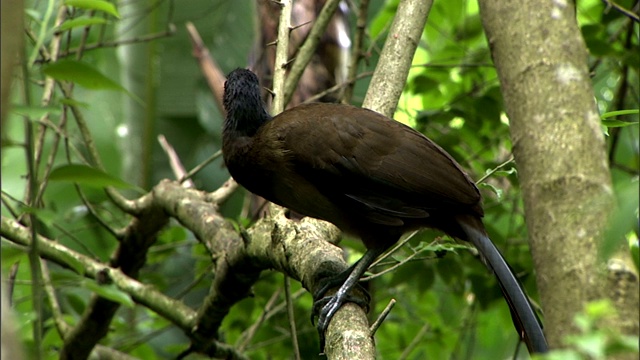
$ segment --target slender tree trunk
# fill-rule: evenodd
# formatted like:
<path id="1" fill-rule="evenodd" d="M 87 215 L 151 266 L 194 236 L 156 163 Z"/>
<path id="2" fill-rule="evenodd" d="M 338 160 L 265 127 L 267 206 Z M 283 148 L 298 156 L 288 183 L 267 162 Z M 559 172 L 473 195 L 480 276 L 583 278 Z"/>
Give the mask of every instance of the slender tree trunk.
<path id="1" fill-rule="evenodd" d="M 22 56 L 23 38 L 17 35 L 23 27 L 22 19 L 24 15 L 23 10 L 23 0 L 5 0 L 1 2 L 1 12 L 0 10 L 1 19 L 0 23 L 1 27 L 1 37 L 2 51 L 0 51 L 1 59 L 0 63 L 1 67 L 1 89 L 0 94 L 1 98 L 0 115 L 2 125 L 0 129 L 3 135 L 5 130 L 5 123 L 10 103 L 10 98 L 9 96 L 12 83 L 14 79 L 13 74 L 13 68 L 18 62 L 18 55 Z"/>
<path id="2" fill-rule="evenodd" d="M 130 183 L 146 188 L 151 187 L 151 171 L 153 147 L 155 143 L 156 106 L 158 81 L 155 74 L 159 73 L 159 63 L 157 45 L 155 41 L 122 46 L 117 50 L 121 64 L 121 84 L 138 99 L 131 96 L 123 96 L 124 121 L 127 131 L 120 144 L 123 150 L 123 177 Z M 150 9 L 150 2 L 140 1 L 134 1 L 121 8 L 122 19 L 117 24 L 117 30 L 120 38 L 124 39 L 144 36 L 156 32 L 159 9 Z"/>
<path id="3" fill-rule="evenodd" d="M 551 347 L 562 347 L 566 336 L 576 332 L 573 321 L 575 314 L 583 310 L 586 302 L 609 297 L 616 305 L 619 316 L 610 326 L 621 332 L 638 335 L 638 293 L 637 276 L 627 268 L 631 276 L 622 284 L 618 281 L 609 281 L 612 269 L 600 260 L 597 254 L 613 204 L 613 194 L 604 139 L 587 67 L 587 51 L 575 18 L 574 2 L 568 1 L 536 1 L 514 2 L 495 0 L 480 0 L 482 19 L 498 72 L 511 127 L 511 136 L 525 203 L 526 218 L 544 313 L 545 328 Z M 618 291 L 620 286 L 630 287 L 630 291 Z"/>

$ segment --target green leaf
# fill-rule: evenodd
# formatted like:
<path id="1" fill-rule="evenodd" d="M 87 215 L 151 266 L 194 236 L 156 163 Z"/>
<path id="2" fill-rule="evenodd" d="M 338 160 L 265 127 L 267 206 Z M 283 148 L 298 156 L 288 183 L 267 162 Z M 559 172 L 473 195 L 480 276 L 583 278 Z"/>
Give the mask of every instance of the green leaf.
<path id="1" fill-rule="evenodd" d="M 507 170 L 503 170 L 495 171 L 493 174 L 496 176 L 508 176 L 513 174 L 517 174 L 517 170 L 515 167 L 511 167 L 511 168 Z"/>
<path id="2" fill-rule="evenodd" d="M 640 245 L 638 241 L 639 240 L 634 240 L 632 241 L 631 241 L 629 246 L 632 258 L 637 270 L 640 271 Z"/>
<path id="3" fill-rule="evenodd" d="M 57 213 L 51 209 L 43 208 L 36 208 L 25 206 L 20 209 L 25 213 L 34 214 L 38 220 L 47 226 L 51 226 L 57 218 Z"/>
<path id="4" fill-rule="evenodd" d="M 97 17 L 80 17 L 70 20 L 66 21 L 58 27 L 57 31 L 64 31 L 78 27 L 83 27 L 87 26 L 96 25 L 107 24 L 108 22 L 106 19 Z"/>
<path id="5" fill-rule="evenodd" d="M 8 242 L 5 244 L 3 241 L 0 253 L 3 264 L 12 264 L 24 259 L 25 260 L 27 259 L 27 255 L 26 248 L 18 246 L 12 243 Z"/>
<path id="6" fill-rule="evenodd" d="M 60 270 L 51 271 L 51 280 L 54 285 L 78 287 L 85 279 L 83 276 L 71 271 L 64 269 L 58 269 Z"/>
<path id="7" fill-rule="evenodd" d="M 438 81 L 432 78 L 422 74 L 420 74 L 414 78 L 411 82 L 410 87 L 411 92 L 415 94 L 422 94 L 431 91 L 437 91 L 439 83 Z"/>
<path id="8" fill-rule="evenodd" d="M 29 9 L 25 9 L 25 14 L 32 20 L 39 24 L 41 23 L 42 15 L 42 14 L 35 9 L 27 8 Z"/>
<path id="9" fill-rule="evenodd" d="M 458 43 L 467 40 L 473 39 L 480 36 L 483 36 L 483 30 L 482 25 L 479 14 L 467 14 L 464 22 L 455 27 L 455 33 L 454 37 Z"/>
<path id="10" fill-rule="evenodd" d="M 179 226 L 172 226 L 163 230 L 159 235 L 159 243 L 164 244 L 169 244 L 178 242 L 183 241 L 187 238 L 187 232 L 183 227 Z"/>
<path id="11" fill-rule="evenodd" d="M 483 183 L 476 184 L 481 187 L 486 187 L 492 190 L 496 195 L 499 201 L 502 198 L 503 190 L 494 186 L 494 185 L 485 182 L 481 182 Z"/>
<path id="12" fill-rule="evenodd" d="M 391 2 L 387 2 L 387 9 L 384 9 L 378 13 L 370 23 L 369 30 L 370 35 L 372 39 L 379 37 L 383 31 L 387 31 L 393 19 L 393 15 L 395 12 L 390 3 Z M 395 2 L 397 8 L 397 1 L 392 1 Z"/>
<path id="13" fill-rule="evenodd" d="M 85 102 L 81 102 L 74 99 L 69 98 L 65 98 L 60 100 L 61 103 L 66 105 L 87 108 L 89 107 L 89 104 Z"/>
<path id="14" fill-rule="evenodd" d="M 638 121 L 623 121 L 615 119 L 611 119 L 611 118 L 628 115 L 639 114 L 640 110 L 638 109 L 631 109 L 627 110 L 621 110 L 604 113 L 601 117 L 602 119 L 602 125 L 606 127 L 606 128 L 623 127 L 634 125 L 638 125 Z M 608 131 L 604 132 L 608 135 Z"/>
<path id="15" fill-rule="evenodd" d="M 614 339 L 608 344 L 607 349 L 607 354 L 620 354 L 624 352 L 627 353 L 634 353 L 637 358 L 638 351 L 640 353 L 640 347 L 638 342 L 638 338 L 631 335 L 623 335 L 621 334 Z"/>
<path id="16" fill-rule="evenodd" d="M 607 316 L 613 316 L 615 313 L 615 309 L 611 303 L 611 301 L 607 299 L 603 299 L 601 300 L 597 300 L 589 302 L 585 306 L 585 313 L 591 318 L 595 320 L 603 319 Z"/>
<path id="17" fill-rule="evenodd" d="M 47 114 L 57 115 L 60 114 L 60 108 L 53 106 L 32 106 L 16 105 L 12 105 L 11 112 L 19 115 L 28 117 L 31 119 L 38 119 L 42 117 Z"/>
<path id="18" fill-rule="evenodd" d="M 595 56 L 603 56 L 612 55 L 615 53 L 614 48 L 612 42 L 606 40 L 607 35 L 605 26 L 599 23 L 595 24 L 590 24 L 582 26 L 581 31 L 586 44 L 590 53 Z"/>
<path id="19" fill-rule="evenodd" d="M 80 275 L 84 275 L 85 273 L 85 268 L 83 263 L 75 257 L 69 254 L 62 252 L 64 253 L 60 253 L 60 255 L 63 259 L 64 263 L 68 266 L 74 271 Z"/>
<path id="20" fill-rule="evenodd" d="M 88 166 L 76 164 L 71 164 L 69 165 L 65 165 L 55 168 L 51 173 L 49 179 L 51 181 L 55 181 L 76 183 L 93 187 L 101 188 L 110 186 L 118 188 L 136 188 L 136 187 L 118 178 L 108 174 L 102 171 Z"/>
<path id="21" fill-rule="evenodd" d="M 87 304 L 87 299 L 79 294 L 71 292 L 66 292 L 61 294 L 65 301 L 69 306 L 71 310 L 75 311 L 76 313 L 81 314 L 85 311 Z M 75 286 L 79 288 L 80 283 Z"/>
<path id="22" fill-rule="evenodd" d="M 132 356 L 139 359 L 150 359 L 157 358 L 157 355 L 153 347 L 148 343 L 140 344 L 141 343 L 136 344 L 135 348 L 131 349 L 130 352 L 128 350 L 128 355 Z M 173 353 L 177 354 L 182 353 L 183 349 L 181 344 L 177 344 L 173 345 L 165 345 L 163 350 Z"/>
<path id="23" fill-rule="evenodd" d="M 128 307 L 132 307 L 135 305 L 129 294 L 126 293 L 119 289 L 113 284 L 107 285 L 99 285 L 96 281 L 87 279 L 83 283 L 84 287 L 94 292 L 98 295 L 109 300 L 116 302 Z"/>
<path id="24" fill-rule="evenodd" d="M 64 0 L 65 5 L 84 9 L 101 11 L 112 15 L 117 18 L 121 18 L 114 4 L 103 0 Z"/>
<path id="25" fill-rule="evenodd" d="M 470 246 L 464 244 L 460 244 L 451 242 L 433 242 L 427 243 L 422 241 L 416 248 L 417 251 L 436 252 L 440 252 L 444 251 L 457 253 L 457 250 L 466 250 L 470 249 Z"/>
<path id="26" fill-rule="evenodd" d="M 621 243 L 627 241 L 627 234 L 633 232 L 638 223 L 637 210 L 638 212 L 638 199 L 640 195 L 640 191 L 638 187 L 638 181 L 631 181 L 618 186 L 615 191 L 618 205 L 609 218 L 609 224 L 602 243 L 600 245 L 600 256 L 602 261 L 608 260 L 620 247 Z"/>
<path id="27" fill-rule="evenodd" d="M 57 80 L 61 80 L 74 82 L 88 89 L 99 90 L 117 90 L 127 92 L 121 85 L 110 79 L 91 66 L 85 63 L 73 60 L 62 60 L 51 64 L 44 68 L 44 73 L 49 76 Z"/>
<path id="28" fill-rule="evenodd" d="M 636 48 L 635 46 L 636 50 L 626 51 L 622 54 L 621 59 L 621 60 L 623 64 L 636 69 L 640 66 L 640 55 L 638 54 L 637 47 Z"/>
<path id="29" fill-rule="evenodd" d="M 610 117 L 615 117 L 619 116 L 635 114 L 639 114 L 640 113 L 640 109 L 631 109 L 627 110 L 621 110 L 608 112 L 604 113 L 601 117 L 602 119 L 606 119 Z"/>
<path id="30" fill-rule="evenodd" d="M 589 358 L 600 359 L 604 359 L 606 343 L 607 342 L 606 335 L 602 333 L 594 332 L 592 333 L 584 334 L 580 336 L 574 336 L 568 337 L 568 340 L 575 345 L 576 348 L 589 355 Z"/>
<path id="31" fill-rule="evenodd" d="M 612 120 L 602 120 L 602 124 L 608 128 L 620 127 L 624 127 L 634 125 L 638 125 L 638 121 L 633 122 L 627 121 L 614 120 L 616 119 Z"/>

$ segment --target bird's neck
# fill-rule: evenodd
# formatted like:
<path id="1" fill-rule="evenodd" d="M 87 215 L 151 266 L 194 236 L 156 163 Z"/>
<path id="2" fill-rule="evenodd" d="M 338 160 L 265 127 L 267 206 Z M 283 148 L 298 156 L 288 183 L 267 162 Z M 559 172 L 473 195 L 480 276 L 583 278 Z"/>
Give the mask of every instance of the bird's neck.
<path id="1" fill-rule="evenodd" d="M 265 108 L 259 97 L 250 97 L 242 99 L 234 99 L 227 108 L 227 113 L 224 128 L 225 134 L 237 137 L 246 136 L 251 137 L 255 135 L 259 128 L 272 118 Z"/>

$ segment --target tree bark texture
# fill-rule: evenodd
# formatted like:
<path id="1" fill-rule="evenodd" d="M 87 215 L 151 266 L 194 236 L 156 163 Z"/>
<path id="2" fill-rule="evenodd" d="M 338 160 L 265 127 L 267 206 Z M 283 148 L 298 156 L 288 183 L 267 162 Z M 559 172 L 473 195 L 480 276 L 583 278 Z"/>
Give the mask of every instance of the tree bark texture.
<path id="1" fill-rule="evenodd" d="M 564 338 L 576 332 L 573 320 L 589 301 L 607 298 L 617 305 L 618 317 L 610 326 L 623 333 L 638 335 L 638 298 L 637 275 L 629 268 L 623 284 L 619 281 L 611 281 L 610 269 L 598 257 L 598 251 L 614 201 L 604 138 L 587 66 L 587 50 L 575 17 L 574 3 L 566 0 L 515 2 L 495 0 L 481 0 L 480 6 L 481 15 L 501 84 L 507 113 L 509 117 L 512 142 L 524 199 L 526 219 L 544 313 L 545 331 L 552 348 L 562 347 Z M 636 291 L 616 291 L 628 287 Z"/>
<path id="2" fill-rule="evenodd" d="M 398 4 L 398 8 L 386 40 L 368 90 L 363 103 L 363 107 L 370 109 L 392 118 L 396 110 L 398 101 L 403 91 L 415 52 L 423 32 L 429 12 L 433 3 L 433 0 L 403 0 Z"/>
<path id="3" fill-rule="evenodd" d="M 2 139 L 4 139 L 5 125 L 10 102 L 9 96 L 12 83 L 14 79 L 13 75 L 14 67 L 18 62 L 19 57 L 22 47 L 22 38 L 15 35 L 17 29 L 22 29 L 23 10 L 23 1 L 17 0 L 15 1 L 4 1 L 0 4 L 1 28 L 1 37 L 2 51 L 0 51 L 1 59 L 0 63 L 1 67 L 1 80 L 0 129 L 2 133 Z M 2 358 L 5 357 L 18 360 L 23 359 L 23 352 L 22 345 L 19 340 L 15 321 L 4 284 L 4 276 L 2 276 L 1 303 L 0 308 L 2 321 L 0 331 L 0 335 L 2 354 Z"/>

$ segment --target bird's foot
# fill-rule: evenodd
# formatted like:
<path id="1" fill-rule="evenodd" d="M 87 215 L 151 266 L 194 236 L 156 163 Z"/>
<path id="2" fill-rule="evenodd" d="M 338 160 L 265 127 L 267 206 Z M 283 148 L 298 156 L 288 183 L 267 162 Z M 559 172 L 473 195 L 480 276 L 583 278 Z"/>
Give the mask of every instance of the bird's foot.
<path id="1" fill-rule="evenodd" d="M 312 320 L 313 323 L 313 317 L 317 314 L 318 318 L 317 329 L 319 336 L 321 353 L 324 352 L 325 340 L 325 333 L 331 320 L 333 317 L 345 302 L 352 302 L 362 307 L 368 311 L 369 298 L 365 299 L 361 297 L 342 293 L 339 292 L 332 296 L 324 297 L 314 302 Z"/>
<path id="2" fill-rule="evenodd" d="M 311 314 L 311 323 L 314 324 L 314 318 L 322 316 L 322 311 L 325 306 L 330 303 L 332 298 L 338 295 L 337 294 L 333 296 L 325 296 L 330 289 L 341 287 L 345 282 L 351 271 L 351 268 L 336 275 L 323 279 L 320 288 L 313 293 L 314 304 Z M 341 304 L 345 302 L 351 302 L 355 303 L 363 308 L 368 312 L 368 305 L 370 301 L 370 295 L 366 289 L 358 284 L 356 284 L 355 287 L 361 296 L 356 296 L 347 291 L 344 295 Z"/>
<path id="3" fill-rule="evenodd" d="M 372 263 L 386 248 L 381 247 L 379 248 L 371 248 L 367 250 L 361 259 L 348 269 L 339 274 L 322 281 L 325 283 L 314 294 L 314 310 L 311 314 L 318 314 L 318 323 L 317 328 L 320 336 L 321 352 L 324 352 L 325 338 L 325 333 L 332 318 L 345 302 L 353 302 L 359 305 L 368 312 L 368 305 L 370 300 L 370 296 L 366 290 L 361 287 L 358 283 L 361 277 Z M 331 296 L 324 296 L 329 289 L 335 288 L 338 284 L 340 286 L 336 293 Z M 359 296 L 352 295 L 352 290 L 360 290 L 355 293 Z M 314 317 L 312 316 L 312 324 Z"/>
<path id="4" fill-rule="evenodd" d="M 321 353 L 324 353 L 325 339 L 325 333 L 331 320 L 343 304 L 347 302 L 351 302 L 357 304 L 368 312 L 369 306 L 370 296 L 366 290 L 360 286 L 358 286 L 359 294 L 363 296 L 354 295 L 341 289 L 335 294 L 331 296 L 324 296 L 314 301 L 311 319 L 312 323 L 316 315 L 318 318 L 317 329 L 319 336 Z"/>
<path id="5" fill-rule="evenodd" d="M 320 343 L 320 349 L 321 353 L 324 352 L 325 342 L 325 333 L 332 318 L 346 300 L 342 297 L 335 295 L 320 300 L 314 304 L 314 312 L 316 311 L 315 306 L 320 303 L 321 300 L 325 304 L 319 309 L 317 329 L 318 331 Z"/>

